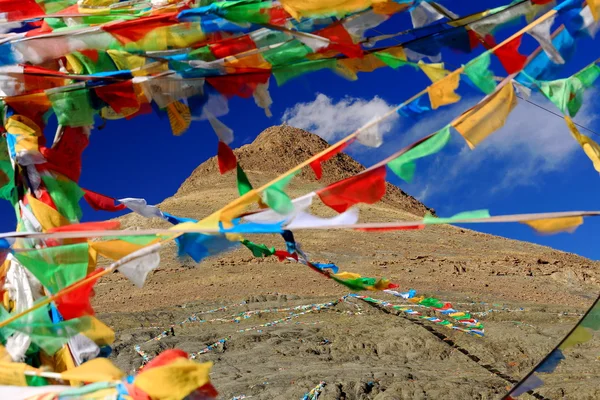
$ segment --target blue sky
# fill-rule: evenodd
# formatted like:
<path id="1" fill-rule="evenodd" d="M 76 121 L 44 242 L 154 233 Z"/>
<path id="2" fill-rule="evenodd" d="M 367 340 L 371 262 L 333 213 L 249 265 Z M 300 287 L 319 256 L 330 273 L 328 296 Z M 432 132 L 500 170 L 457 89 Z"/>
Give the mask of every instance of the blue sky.
<path id="1" fill-rule="evenodd" d="M 522 101 L 510 118 L 506 127 L 496 133 L 474 151 L 468 150 L 460 137 L 454 137 L 450 145 L 436 156 L 418 163 L 415 181 L 409 185 L 388 174 L 390 180 L 435 209 L 441 217 L 472 209 L 488 209 L 494 215 L 518 213 L 599 209 L 600 178 L 583 152 L 572 138 L 563 120 Z M 90 145 L 84 154 L 81 186 L 114 197 L 142 197 L 155 204 L 174 194 L 180 185 L 198 165 L 216 153 L 217 139 L 207 121 L 194 122 L 189 131 L 180 137 L 172 136 L 166 114 L 161 117 L 153 114 L 126 121 L 109 121 L 105 129 L 93 131 Z M 252 99 L 232 98 L 229 103 L 230 114 L 220 119 L 236 132 L 233 148 L 249 143 L 265 128 L 281 123 L 283 118 L 300 126 L 312 126 L 314 132 L 329 140 L 348 134 L 360 123 L 368 122 L 376 111 L 384 111 L 402 102 L 426 86 L 428 81 L 424 74 L 409 67 L 397 70 L 381 69 L 369 74 L 359 74 L 358 81 L 350 82 L 327 71 L 306 75 L 279 87 L 271 79 L 272 118 L 268 118 Z M 417 123 L 399 117 L 386 124 L 385 145 L 375 150 L 355 146 L 349 152 L 366 165 L 371 165 L 404 145 L 439 129 L 483 96 L 461 83 L 462 102 L 430 113 Z M 600 260 L 600 247 L 596 243 L 600 229 L 600 222 L 590 218 L 575 233 L 541 237 L 522 224 L 508 224 L 468 226 L 481 231 L 546 245 Z M 585 39 L 580 41 L 576 53 L 560 77 L 566 77 L 598 58 L 598 40 Z M 600 133 L 597 93 L 593 90 L 588 93 L 585 105 L 576 121 Z M 445 5 L 460 15 L 500 5 L 501 1 L 455 2 L 444 1 Z M 408 16 L 401 16 L 385 23 L 379 30 L 385 33 L 404 30 L 411 24 Z M 2 231 L 14 230 L 14 214 L 8 203 L 0 205 Z M 442 56 L 449 70 L 466 63 L 473 55 L 458 55 L 445 51 Z M 110 219 L 114 214 L 93 211 L 83 201 L 84 221 Z M 535 95 L 531 100 L 553 110 L 553 106 Z M 310 108 L 320 111 L 311 119 L 301 115 Z M 515 27 L 498 33 L 497 40 L 514 31 Z M 528 40 L 522 48 L 529 51 L 535 42 Z M 326 120 L 336 121 L 333 127 Z M 498 76 L 503 71 L 496 67 Z"/>

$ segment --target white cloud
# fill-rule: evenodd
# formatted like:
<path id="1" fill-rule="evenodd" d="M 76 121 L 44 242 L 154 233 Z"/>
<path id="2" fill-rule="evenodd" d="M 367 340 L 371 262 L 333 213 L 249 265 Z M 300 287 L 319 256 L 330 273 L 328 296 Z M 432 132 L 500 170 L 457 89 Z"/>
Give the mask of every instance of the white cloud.
<path id="1" fill-rule="evenodd" d="M 418 171 L 418 182 L 405 188 L 409 191 L 418 194 L 420 201 L 463 191 L 471 183 L 474 177 L 480 177 L 486 180 L 487 193 L 477 192 L 478 195 L 488 195 L 503 191 L 507 192 L 523 186 L 533 186 L 539 183 L 542 175 L 562 170 L 578 155 L 585 157 L 578 144 L 571 135 L 563 119 L 520 99 L 519 104 L 509 117 L 505 126 L 494 133 L 475 149 L 471 151 L 461 138 L 453 140 L 454 147 L 430 160 L 428 169 Z M 410 137 L 421 137 L 449 122 L 448 115 L 459 115 L 458 106 L 453 106 L 435 118 L 427 119 L 413 126 L 407 134 Z M 575 121 L 584 126 L 590 126 L 594 121 L 593 97 L 596 93 L 590 92 Z M 553 112 L 556 108 L 540 95 L 535 95 L 530 100 Z M 590 134 L 582 129 L 581 133 Z"/>
<path id="2" fill-rule="evenodd" d="M 306 130 L 316 134 L 329 142 L 333 142 L 347 135 L 376 118 L 392 111 L 395 107 L 377 96 L 370 100 L 348 97 L 336 102 L 326 95 L 319 93 L 313 102 L 299 103 L 285 111 L 281 121 L 292 126 Z M 398 114 L 394 112 L 390 117 L 385 119 L 378 127 L 379 133 L 383 135 L 391 131 L 399 119 Z"/>

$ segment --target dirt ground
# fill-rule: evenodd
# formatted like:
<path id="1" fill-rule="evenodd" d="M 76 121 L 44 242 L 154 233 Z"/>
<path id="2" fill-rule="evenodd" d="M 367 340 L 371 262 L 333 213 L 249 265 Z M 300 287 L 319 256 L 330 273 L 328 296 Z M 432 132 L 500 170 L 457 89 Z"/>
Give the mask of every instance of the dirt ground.
<path id="1" fill-rule="evenodd" d="M 598 283 L 600 263 L 545 247 L 487 235 L 455 227 L 437 226 L 420 231 L 387 233 L 301 231 L 295 237 L 314 261 L 335 263 L 342 269 L 370 276 L 384 276 L 399 284 L 401 290 L 415 289 L 419 295 L 431 296 L 453 303 L 455 309 L 477 313 L 494 310 L 475 317 L 485 324 L 485 336 L 480 338 L 440 326 L 394 310 L 381 309 L 351 297 L 333 306 L 308 312 L 299 306 L 331 302 L 347 294 L 347 289 L 295 263 L 255 258 L 247 249 L 238 249 L 222 256 L 210 258 L 197 265 L 177 258 L 171 245 L 161 255 L 161 267 L 153 272 L 143 289 L 137 289 L 120 274 L 113 274 L 96 285 L 95 307 L 101 318 L 116 330 L 117 337 L 112 358 L 127 372 L 140 367 L 143 358 L 134 350 L 137 344 L 150 358 L 165 349 L 177 347 L 194 354 L 221 339 L 228 338 L 196 359 L 214 362 L 212 379 L 222 398 L 298 399 L 322 381 L 327 383 L 319 399 L 499 399 L 514 382 L 526 374 L 569 331 L 600 290 Z M 269 160 L 301 161 L 325 145 L 316 136 L 279 126 L 260 135 L 255 142 L 235 151 L 254 185 L 263 183 L 290 166 Z M 538 392 L 548 399 L 600 399 L 600 340 L 595 340 L 567 351 L 567 357 L 553 374 L 541 377 L 546 383 Z M 162 210 L 185 217 L 201 218 L 237 196 L 233 175 L 218 176 L 214 158 L 199 166 L 176 194 L 159 205 Z M 414 220 L 428 211 L 426 207 L 391 184 L 383 202 L 361 208 L 361 221 Z M 324 164 L 325 182 L 340 179 L 362 167 L 344 154 Z M 308 173 L 296 178 L 287 192 L 295 197 L 321 186 Z M 129 215 L 122 219 L 124 227 L 160 227 L 166 223 Z M 274 236 L 249 238 L 281 249 L 284 241 Z M 370 292 L 365 294 L 401 305 L 403 300 L 382 292 Z M 324 217 L 333 213 L 318 203 L 311 211 Z M 206 322 L 178 323 L 195 314 Z M 151 339 L 168 329 L 170 334 L 158 341 Z M 230 308 L 205 314 L 200 312 L 226 306 Z M 231 322 L 245 313 L 249 317 Z"/>

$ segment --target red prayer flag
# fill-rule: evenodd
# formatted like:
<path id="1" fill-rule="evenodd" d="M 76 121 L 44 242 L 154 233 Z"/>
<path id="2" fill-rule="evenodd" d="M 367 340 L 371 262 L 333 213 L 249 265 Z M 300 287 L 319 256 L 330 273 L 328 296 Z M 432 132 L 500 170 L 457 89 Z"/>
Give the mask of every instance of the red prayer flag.
<path id="1" fill-rule="evenodd" d="M 355 176 L 337 182 L 316 192 L 323 203 L 340 213 L 344 212 L 354 205 L 360 203 L 373 204 L 380 200 L 385 194 L 386 190 L 386 184 L 385 180 L 386 172 L 386 167 L 384 165 Z"/>
<path id="2" fill-rule="evenodd" d="M 288 253 L 287 251 L 281 250 L 276 250 L 274 255 L 278 257 L 279 261 L 284 261 L 288 258 L 292 258 L 298 261 L 298 255 L 294 253 L 295 254 Z"/>
<path id="3" fill-rule="evenodd" d="M 58 310 L 62 317 L 66 320 L 88 315 L 93 315 L 95 314 L 90 302 L 90 298 L 94 295 L 93 288 L 99 277 L 97 277 L 68 293 L 56 299 L 55 302 Z M 95 276 L 105 270 L 99 268 L 88 275 L 86 278 Z"/>
<path id="4" fill-rule="evenodd" d="M 555 0 L 532 0 L 530 1 L 534 4 L 541 5 L 547 4 Z"/>
<path id="5" fill-rule="evenodd" d="M 224 174 L 232 170 L 235 170 L 237 166 L 237 162 L 236 157 L 232 150 L 225 142 L 219 141 L 218 146 L 218 163 L 220 174 Z"/>
<path id="6" fill-rule="evenodd" d="M 325 154 L 319 158 L 311 162 L 310 166 L 313 170 L 318 181 L 322 176 L 322 163 L 325 162 L 343 151 L 347 146 L 353 142 L 353 140 L 351 140 L 331 149 Z"/>
<path id="7" fill-rule="evenodd" d="M 152 368 L 157 367 L 165 366 L 180 358 L 188 359 L 188 353 L 182 350 L 178 349 L 169 349 L 164 351 L 157 356 L 144 366 L 144 371 Z"/>
<path id="8" fill-rule="evenodd" d="M 519 47 L 521 43 L 522 36 L 519 36 L 506 44 L 497 49 L 494 53 L 499 59 L 504 68 L 508 74 L 512 74 L 521 71 L 524 67 L 528 56 L 523 55 L 518 52 Z"/>
<path id="9" fill-rule="evenodd" d="M 82 154 L 89 143 L 89 138 L 85 132 L 83 127 L 64 127 L 62 136 L 58 142 L 52 148 L 40 147 L 40 152 L 46 158 L 47 163 L 38 165 L 38 170 L 50 170 L 55 171 L 65 176 L 76 183 L 81 175 L 82 165 Z"/>
<path id="10" fill-rule="evenodd" d="M 61 232 L 68 232 L 89 231 L 114 230 L 120 228 L 120 221 L 102 221 L 100 222 L 88 222 L 57 227 L 48 229 L 48 233 Z"/>
<path id="11" fill-rule="evenodd" d="M 114 205 L 115 199 L 83 188 L 84 192 L 84 198 L 89 205 L 96 211 L 108 211 L 113 212 L 122 210 L 127 207 L 123 204 Z"/>
<path id="12" fill-rule="evenodd" d="M 251 50 L 256 49 L 256 45 L 252 39 L 248 35 L 244 35 L 239 37 L 225 39 L 218 42 L 210 45 L 209 47 L 214 56 L 219 59 L 234 55 Z"/>
<path id="13" fill-rule="evenodd" d="M 331 42 L 329 46 L 317 52 L 321 53 L 334 50 L 345 55 L 350 58 L 362 58 L 363 54 L 363 51 L 360 45 L 354 43 L 352 38 L 344 26 L 340 23 L 339 23 L 314 32 L 315 35 L 329 39 Z"/>
<path id="14" fill-rule="evenodd" d="M 126 108 L 130 108 L 138 109 L 140 105 L 138 101 L 138 97 L 135 91 L 132 80 L 125 81 L 112 84 L 105 86 L 99 86 L 94 89 L 99 98 L 105 101 L 115 112 L 120 113 Z"/>
<path id="15" fill-rule="evenodd" d="M 111 24 L 104 25 L 102 29 L 111 34 L 121 42 L 123 43 L 136 42 L 142 39 L 151 31 L 157 28 L 172 25 L 178 23 L 177 16 L 178 12 L 174 12 L 172 13 L 162 14 L 125 21 L 121 21 Z"/>
<path id="16" fill-rule="evenodd" d="M 269 23 L 273 25 L 279 26 L 283 26 L 291 17 L 281 6 L 275 6 L 267 9 L 270 17 Z"/>
<path id="17" fill-rule="evenodd" d="M 270 70 L 265 72 L 257 72 L 207 78 L 206 79 L 210 85 L 214 87 L 217 91 L 227 97 L 238 96 L 244 98 L 251 98 L 258 84 L 263 84 L 267 82 L 271 74 Z"/>
<path id="18" fill-rule="evenodd" d="M 8 22 L 18 20 L 24 20 L 31 19 L 45 15 L 44 9 L 34 0 L 0 0 L 0 13 L 5 14 L 4 17 Z"/>

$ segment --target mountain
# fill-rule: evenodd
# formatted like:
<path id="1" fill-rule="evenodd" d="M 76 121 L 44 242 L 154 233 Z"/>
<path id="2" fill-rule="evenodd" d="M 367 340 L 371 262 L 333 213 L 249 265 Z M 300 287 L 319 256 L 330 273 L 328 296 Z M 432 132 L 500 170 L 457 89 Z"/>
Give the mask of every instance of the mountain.
<path id="1" fill-rule="evenodd" d="M 561 317 L 561 313 L 584 309 L 598 289 L 600 263 L 545 247 L 450 226 L 431 226 L 419 231 L 387 232 L 329 231 L 297 231 L 295 238 L 314 261 L 335 263 L 340 269 L 374 277 L 385 276 L 405 289 L 416 289 L 417 293 L 469 304 L 470 311 L 487 309 L 471 301 L 507 304 L 509 308 L 528 307 L 531 313 L 492 315 L 488 326 L 489 337 L 478 339 L 450 332 L 452 339 L 495 368 L 518 379 L 576 322 L 576 317 Z M 216 362 L 213 379 L 229 398 L 244 389 L 258 398 L 299 398 L 322 378 L 339 383 L 326 390 L 324 399 L 437 398 L 443 394 L 448 398 L 490 398 L 501 394 L 508 382 L 489 377 L 489 371 L 455 358 L 434 335 L 399 318 L 368 310 L 356 317 L 314 315 L 328 325 L 285 327 L 243 335 L 207 358 Z M 168 326 L 192 312 L 246 300 L 259 307 L 322 301 L 346 294 L 349 290 L 297 263 L 278 262 L 276 258 L 256 258 L 244 247 L 197 264 L 176 258 L 174 245 L 167 246 L 161 255 L 161 267 L 152 273 L 143 289 L 137 289 L 117 272 L 96 285 L 95 307 L 112 325 L 125 332 L 117 343 L 115 358 L 124 369 L 140 362 L 131 347 L 150 338 L 157 330 L 143 326 Z M 327 143 L 315 135 L 286 125 L 268 128 L 251 143 L 233 151 L 255 188 L 263 184 L 327 147 Z M 160 209 L 178 216 L 201 219 L 238 197 L 234 172 L 220 176 L 215 156 L 199 165 L 174 195 L 159 204 Z M 390 183 L 385 198 L 375 205 L 360 205 L 361 222 L 416 220 L 432 210 Z M 310 167 L 294 178 L 286 192 L 294 198 L 361 171 L 364 167 L 349 156 L 342 153 L 323 164 L 323 181 L 317 181 Z M 225 326 L 199 324 L 151 346 L 150 352 L 176 345 L 190 352 L 229 332 Z M 130 214 L 121 218 L 123 227 L 155 228 L 171 226 L 165 222 Z M 251 240 L 281 249 L 286 245 L 278 235 L 249 236 Z M 296 338 L 319 341 L 336 339 L 332 347 L 297 347 Z M 392 397 L 377 397 L 379 392 L 366 390 L 364 384 L 377 378 Z M 570 393 L 570 381 L 561 374 L 562 383 L 548 386 L 551 394 Z M 336 214 L 316 200 L 310 211 L 323 217 Z M 469 385 L 467 396 L 462 385 L 454 385 L 453 376 Z M 272 383 L 259 391 L 254 384 L 268 379 Z M 302 382 L 303 388 L 290 386 L 289 381 Z M 232 365 L 245 362 L 244 372 Z M 313 376 L 312 362 L 322 376 Z M 343 368 L 334 367 L 332 362 L 345 363 Z M 262 340 L 268 340 L 269 346 L 261 347 Z M 382 298 L 386 294 L 376 293 L 372 296 Z M 254 351 L 264 352 L 264 356 L 254 355 Z M 440 378 L 439 370 L 448 375 Z"/>

